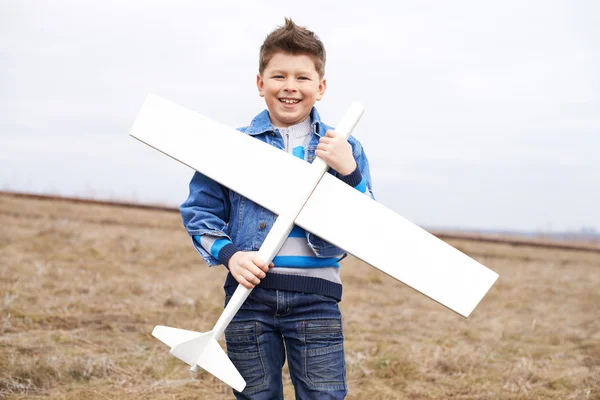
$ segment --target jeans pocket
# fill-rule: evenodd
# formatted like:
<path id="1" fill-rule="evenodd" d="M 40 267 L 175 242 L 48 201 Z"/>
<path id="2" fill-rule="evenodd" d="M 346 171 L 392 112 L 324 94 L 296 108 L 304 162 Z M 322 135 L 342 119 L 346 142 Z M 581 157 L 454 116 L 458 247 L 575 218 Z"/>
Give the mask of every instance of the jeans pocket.
<path id="1" fill-rule="evenodd" d="M 266 384 L 266 378 L 264 361 L 258 341 L 259 334 L 256 322 L 232 322 L 225 331 L 227 354 L 246 382 L 245 394 Z"/>
<path id="2" fill-rule="evenodd" d="M 315 384 L 345 384 L 345 365 L 343 343 L 343 335 L 341 321 L 336 319 L 321 320 L 306 321 L 304 326 L 306 343 L 307 347 L 306 354 L 306 374 L 309 380 Z"/>

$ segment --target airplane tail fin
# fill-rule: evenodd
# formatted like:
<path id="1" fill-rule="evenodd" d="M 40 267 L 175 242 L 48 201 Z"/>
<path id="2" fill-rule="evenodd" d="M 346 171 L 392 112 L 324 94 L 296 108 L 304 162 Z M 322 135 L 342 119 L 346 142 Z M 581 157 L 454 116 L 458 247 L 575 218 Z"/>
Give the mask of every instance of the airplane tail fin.
<path id="1" fill-rule="evenodd" d="M 196 366 L 199 366 L 239 392 L 242 392 L 246 385 L 245 381 L 219 344 L 214 336 L 213 331 L 203 333 L 178 329 L 162 326 L 156 326 L 152 333 L 152 335 L 171 347 L 170 353 L 181 360 L 192 366 L 192 371 L 196 371 Z"/>

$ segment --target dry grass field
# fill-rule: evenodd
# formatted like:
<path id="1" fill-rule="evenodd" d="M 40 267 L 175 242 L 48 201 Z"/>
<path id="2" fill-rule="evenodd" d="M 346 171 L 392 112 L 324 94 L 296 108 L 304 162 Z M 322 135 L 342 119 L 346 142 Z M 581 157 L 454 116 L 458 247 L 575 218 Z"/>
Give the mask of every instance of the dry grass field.
<path id="1" fill-rule="evenodd" d="M 194 250 L 176 213 L 19 198 L 0 195 L 0 398 L 115 399 L 231 399 L 230 390 L 205 372 L 193 377 L 187 366 L 168 354 L 168 348 L 149 335 L 156 323 L 201 331 L 210 330 L 222 309 L 224 268 L 208 268 Z M 344 299 L 341 304 L 344 320 L 350 399 L 600 399 L 600 253 L 480 243 L 454 239 L 449 243 L 500 273 L 500 279 L 467 321 L 374 269 L 350 258 L 343 262 Z M 286 398 L 293 398 L 293 387 L 286 379 Z"/>

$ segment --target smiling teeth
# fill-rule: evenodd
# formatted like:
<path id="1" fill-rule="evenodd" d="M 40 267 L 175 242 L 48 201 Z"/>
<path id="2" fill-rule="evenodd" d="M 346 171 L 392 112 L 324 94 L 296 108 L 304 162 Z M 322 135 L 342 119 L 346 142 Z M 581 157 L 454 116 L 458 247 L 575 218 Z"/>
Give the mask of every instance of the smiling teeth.
<path id="1" fill-rule="evenodd" d="M 280 101 L 288 104 L 295 104 L 300 102 L 300 100 L 290 99 L 280 99 Z"/>

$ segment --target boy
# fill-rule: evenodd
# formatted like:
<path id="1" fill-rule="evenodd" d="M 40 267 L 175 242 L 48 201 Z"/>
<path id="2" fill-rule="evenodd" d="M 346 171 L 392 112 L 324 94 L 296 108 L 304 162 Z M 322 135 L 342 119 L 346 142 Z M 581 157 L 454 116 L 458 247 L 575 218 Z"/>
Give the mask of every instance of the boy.
<path id="1" fill-rule="evenodd" d="M 196 172 L 191 180 L 189 197 L 180 207 L 184 225 L 198 251 L 209 265 L 223 264 L 230 270 L 224 285 L 227 303 L 238 284 L 254 289 L 225 332 L 228 355 L 248 384 L 242 393 L 233 391 L 237 399 L 283 399 L 282 369 L 287 355 L 290 374 L 298 399 L 343 399 L 347 392 L 341 316 L 338 306 L 342 292 L 338 263 L 345 255 L 343 251 L 298 227 L 294 228 L 270 266 L 255 255 L 275 220 L 275 215 L 249 200 Z M 265 98 L 267 109 L 254 118 L 249 126 L 239 130 L 311 163 L 317 155 L 330 166 L 329 172 L 372 198 L 368 161 L 360 144 L 352 136 L 347 140 L 336 137 L 331 128 L 321 121 L 314 104 L 323 97 L 326 87 L 324 72 L 326 55 L 323 44 L 314 33 L 286 19 L 285 24 L 268 35 L 261 47 L 257 85 L 260 96 Z"/>

